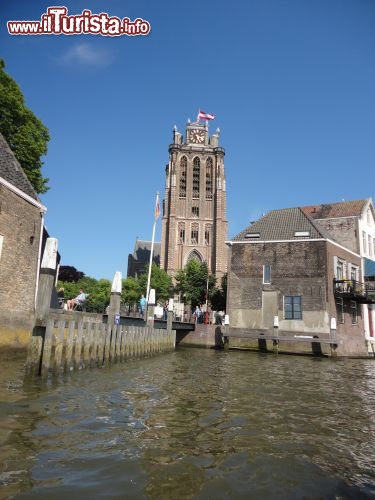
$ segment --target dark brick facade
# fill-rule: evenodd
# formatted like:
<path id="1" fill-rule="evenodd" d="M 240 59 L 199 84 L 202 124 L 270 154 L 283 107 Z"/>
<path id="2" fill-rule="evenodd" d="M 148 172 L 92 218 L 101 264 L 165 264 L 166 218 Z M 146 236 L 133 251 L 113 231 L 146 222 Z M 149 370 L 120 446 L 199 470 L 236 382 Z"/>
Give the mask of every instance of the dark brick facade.
<path id="1" fill-rule="evenodd" d="M 330 335 L 330 319 L 337 316 L 333 284 L 334 272 L 334 257 L 337 256 L 360 267 L 361 261 L 359 256 L 327 240 L 304 240 L 306 241 L 244 242 L 233 242 L 230 253 L 228 277 L 228 295 L 227 310 L 230 316 L 230 332 L 261 332 L 273 334 L 273 316 L 279 316 L 279 335 Z M 357 322 L 352 324 L 349 304 L 344 305 L 344 322 L 337 325 L 336 335 L 340 342 L 335 354 L 340 355 L 367 356 L 361 305 L 359 303 Z M 284 320 L 284 296 L 302 296 L 302 320 Z M 292 352 L 302 352 L 311 351 L 311 347 L 305 344 L 292 343 L 282 346 Z M 263 284 L 263 265 L 271 265 L 271 284 Z M 244 340 L 238 340 L 239 347 L 244 344 Z"/>
<path id="2" fill-rule="evenodd" d="M 36 193 L 2 135 L 0 133 L 0 346 L 23 347 L 27 345 L 34 325 L 35 315 L 35 301 L 43 239 L 42 230 L 43 216 L 45 209 L 39 200 Z"/>
<path id="3" fill-rule="evenodd" d="M 0 194 L 1 211 L 0 216 L 0 234 L 3 238 L 0 266 L 0 344 L 4 340 L 7 344 L 9 335 L 17 342 L 23 342 L 30 333 L 34 322 L 35 296 L 38 268 L 39 246 L 41 235 L 41 210 L 5 187 L 1 185 Z"/>

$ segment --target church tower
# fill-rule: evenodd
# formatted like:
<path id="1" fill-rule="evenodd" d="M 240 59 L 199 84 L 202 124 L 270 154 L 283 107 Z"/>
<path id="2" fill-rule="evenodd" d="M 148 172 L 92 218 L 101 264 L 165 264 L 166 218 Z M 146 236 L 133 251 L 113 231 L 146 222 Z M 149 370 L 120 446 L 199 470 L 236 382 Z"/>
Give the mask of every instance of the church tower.
<path id="1" fill-rule="evenodd" d="M 226 199 L 226 186 L 224 166 L 225 149 L 219 146 L 220 132 L 218 128 L 213 135 L 209 136 L 208 123 L 194 122 L 187 121 L 185 140 L 175 125 L 173 133 L 173 142 L 169 147 L 169 162 L 166 167 L 165 192 L 163 207 L 161 247 L 161 268 L 171 275 L 183 268 L 191 259 L 196 259 L 202 262 L 206 262 L 210 273 L 215 274 L 218 279 L 227 271 L 227 249 L 225 243 L 227 236 Z"/>

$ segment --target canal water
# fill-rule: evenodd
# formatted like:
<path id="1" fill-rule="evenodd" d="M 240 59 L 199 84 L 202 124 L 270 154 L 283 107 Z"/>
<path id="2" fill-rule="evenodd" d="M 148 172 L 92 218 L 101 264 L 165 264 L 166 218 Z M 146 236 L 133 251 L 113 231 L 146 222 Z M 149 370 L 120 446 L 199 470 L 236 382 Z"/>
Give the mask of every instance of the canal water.
<path id="1" fill-rule="evenodd" d="M 0 361 L 0 498 L 31 499 L 262 499 L 375 499 L 375 360 L 338 360 L 229 351 L 178 348 L 175 352 L 96 369 L 88 369 L 45 380 L 25 381 L 22 360 Z"/>

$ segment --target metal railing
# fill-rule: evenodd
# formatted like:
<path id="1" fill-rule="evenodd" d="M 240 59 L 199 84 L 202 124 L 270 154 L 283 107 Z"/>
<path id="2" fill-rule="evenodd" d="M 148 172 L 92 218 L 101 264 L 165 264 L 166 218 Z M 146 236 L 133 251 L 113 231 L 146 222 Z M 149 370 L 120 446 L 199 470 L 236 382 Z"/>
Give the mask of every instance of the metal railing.
<path id="1" fill-rule="evenodd" d="M 360 282 L 352 279 L 334 279 L 333 284 L 334 294 L 339 296 L 348 298 L 362 302 L 375 303 L 375 281 Z"/>

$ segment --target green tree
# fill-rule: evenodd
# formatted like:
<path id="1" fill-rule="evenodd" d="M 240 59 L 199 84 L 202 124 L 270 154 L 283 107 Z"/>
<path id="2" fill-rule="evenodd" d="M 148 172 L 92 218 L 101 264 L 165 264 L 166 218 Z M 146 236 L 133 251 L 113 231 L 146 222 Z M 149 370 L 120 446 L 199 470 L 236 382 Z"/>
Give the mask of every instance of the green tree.
<path id="1" fill-rule="evenodd" d="M 227 274 L 224 274 L 221 279 L 221 287 L 214 287 L 210 294 L 210 300 L 212 309 L 216 311 L 225 311 L 226 309 L 227 286 Z"/>
<path id="2" fill-rule="evenodd" d="M 110 300 L 111 286 L 111 282 L 106 279 L 97 280 L 93 278 L 85 276 L 85 277 L 75 282 L 58 280 L 57 285 L 57 289 L 63 287 L 66 300 L 76 297 L 79 293 L 79 289 L 83 289 L 86 294 L 88 294 L 87 305 L 88 309 L 92 308 L 98 311 L 104 311 Z"/>
<path id="3" fill-rule="evenodd" d="M 106 279 L 101 279 L 91 284 L 87 279 L 81 280 L 82 286 L 86 293 L 89 293 L 88 301 L 88 305 L 96 309 L 104 312 L 110 301 L 111 288 L 112 284 L 110 280 Z M 93 278 L 88 278 L 91 280 Z"/>
<path id="4" fill-rule="evenodd" d="M 24 97 L 17 83 L 4 71 L 5 65 L 4 60 L 0 59 L 0 130 L 37 193 L 44 193 L 49 189 L 47 185 L 49 179 L 42 176 L 41 169 L 43 165 L 41 157 L 47 153 L 47 146 L 50 139 L 49 131 L 44 125 L 25 104 Z"/>
<path id="5" fill-rule="evenodd" d="M 150 288 L 155 289 L 156 302 L 163 303 L 170 297 L 173 292 L 173 288 L 172 277 L 167 274 L 164 270 L 160 268 L 157 264 L 153 263 L 151 269 Z M 147 267 L 146 272 L 139 277 L 139 281 L 141 292 L 146 296 L 148 276 L 148 265 Z"/>
<path id="6" fill-rule="evenodd" d="M 79 271 L 73 266 L 60 266 L 59 269 L 59 274 L 58 279 L 61 281 L 76 282 L 83 278 L 85 275 L 83 272 Z"/>
<path id="7" fill-rule="evenodd" d="M 197 304 L 198 305 L 205 303 L 206 299 L 207 285 L 207 278 L 208 280 L 208 291 L 214 289 L 216 284 L 216 277 L 208 272 L 207 264 L 204 262 L 200 262 L 196 260 L 192 260 L 182 269 L 177 272 L 175 276 L 176 284 L 175 291 L 180 294 L 180 300 L 185 303 L 190 303 L 193 310 Z"/>
<path id="8" fill-rule="evenodd" d="M 122 281 L 122 294 L 121 298 L 123 303 L 126 305 L 127 311 L 129 313 L 132 307 L 136 305 L 141 295 L 142 291 L 139 280 L 133 277 L 129 277 Z"/>

